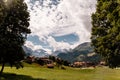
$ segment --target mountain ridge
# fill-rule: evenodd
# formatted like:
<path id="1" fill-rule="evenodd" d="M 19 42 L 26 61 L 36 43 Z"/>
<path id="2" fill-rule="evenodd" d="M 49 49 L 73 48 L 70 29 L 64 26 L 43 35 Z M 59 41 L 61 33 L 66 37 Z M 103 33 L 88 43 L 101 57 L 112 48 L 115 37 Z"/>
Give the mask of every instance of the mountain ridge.
<path id="1" fill-rule="evenodd" d="M 83 43 L 79 45 L 69 52 L 67 53 L 62 53 L 58 54 L 58 58 L 59 57 L 64 60 L 66 60 L 73 63 L 73 62 L 78 61 L 82 61 L 95 62 L 99 62 L 100 60 L 100 56 L 94 52 L 93 47 L 92 47 L 90 42 L 86 42 L 84 43 Z"/>
<path id="2" fill-rule="evenodd" d="M 39 57 L 43 57 L 47 55 L 48 55 L 47 51 L 46 51 L 43 49 L 39 49 L 33 50 L 30 48 L 26 46 L 23 46 L 23 48 L 25 52 L 26 56 L 32 56 Z"/>
<path id="3" fill-rule="evenodd" d="M 42 49 L 32 50 L 32 49 L 25 46 L 23 48 L 25 51 L 27 56 L 31 56 L 30 55 L 37 57 L 43 57 L 47 55 L 49 56 L 50 55 L 57 56 L 57 57 L 72 63 L 76 61 L 82 61 L 95 62 L 99 62 L 100 60 L 100 56 L 94 52 L 93 47 L 92 47 L 90 42 L 87 42 L 83 43 L 77 46 L 73 49 L 68 50 L 66 49 L 62 50 L 58 50 L 51 53 L 53 54 L 48 54 L 47 51 L 46 51 Z"/>

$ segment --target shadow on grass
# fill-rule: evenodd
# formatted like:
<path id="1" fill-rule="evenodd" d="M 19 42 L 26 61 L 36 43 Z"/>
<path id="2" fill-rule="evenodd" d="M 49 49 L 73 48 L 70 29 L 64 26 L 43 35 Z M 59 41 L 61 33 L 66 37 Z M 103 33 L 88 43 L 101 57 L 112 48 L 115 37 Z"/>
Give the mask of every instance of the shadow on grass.
<path id="1" fill-rule="evenodd" d="M 24 75 L 20 75 L 9 73 L 3 73 L 1 77 L 0 75 L 0 80 L 45 80 L 47 79 L 37 78 L 33 78 L 30 76 Z"/>

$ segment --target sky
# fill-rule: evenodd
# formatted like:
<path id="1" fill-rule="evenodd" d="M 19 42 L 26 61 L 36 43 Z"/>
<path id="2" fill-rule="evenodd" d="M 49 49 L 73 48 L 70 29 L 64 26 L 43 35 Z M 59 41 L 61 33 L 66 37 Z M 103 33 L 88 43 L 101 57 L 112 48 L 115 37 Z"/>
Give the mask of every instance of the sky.
<path id="1" fill-rule="evenodd" d="M 28 37 L 26 42 L 25 45 L 26 46 L 34 50 L 40 49 L 44 49 L 45 50 L 50 54 L 54 51 L 58 50 L 69 49 L 67 50 L 72 49 L 78 45 L 85 42 L 90 42 L 91 30 L 92 25 L 91 24 L 91 14 L 95 12 L 96 0 L 25 0 L 28 6 L 28 10 L 30 13 L 30 28 L 32 32 Z"/>

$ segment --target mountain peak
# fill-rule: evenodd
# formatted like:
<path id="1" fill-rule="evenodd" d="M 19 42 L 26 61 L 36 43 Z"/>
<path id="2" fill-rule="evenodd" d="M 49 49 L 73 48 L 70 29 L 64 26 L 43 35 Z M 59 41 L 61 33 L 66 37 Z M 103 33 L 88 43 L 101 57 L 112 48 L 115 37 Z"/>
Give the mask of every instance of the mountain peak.
<path id="1" fill-rule="evenodd" d="M 91 42 L 87 42 L 83 43 L 74 48 L 73 51 L 79 51 L 84 50 L 88 50 L 92 49 L 91 44 Z"/>
<path id="2" fill-rule="evenodd" d="M 96 62 L 100 60 L 100 56 L 98 54 L 94 53 L 93 47 L 91 47 L 91 43 L 90 42 L 86 42 L 84 43 L 83 43 L 74 48 L 73 50 L 66 53 L 62 53 L 58 54 L 58 57 L 62 58 L 60 59 L 66 60 L 70 62 L 81 61 L 88 61 L 92 62 L 96 61 Z M 97 60 L 94 60 L 95 59 Z"/>
<path id="3" fill-rule="evenodd" d="M 31 55 L 34 56 L 38 57 L 42 57 L 46 55 L 48 55 L 47 51 L 43 50 L 44 49 L 40 49 L 32 50 L 31 48 L 24 46 L 23 47 L 23 48 L 27 56 Z"/>

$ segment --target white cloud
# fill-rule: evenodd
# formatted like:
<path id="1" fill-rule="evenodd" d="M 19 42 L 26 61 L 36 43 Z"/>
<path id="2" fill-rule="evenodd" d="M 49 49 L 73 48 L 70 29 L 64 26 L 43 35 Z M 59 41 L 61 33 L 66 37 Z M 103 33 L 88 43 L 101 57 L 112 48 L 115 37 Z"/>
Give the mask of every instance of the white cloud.
<path id="1" fill-rule="evenodd" d="M 62 0 L 60 4 L 56 5 L 58 6 L 53 5 L 51 9 L 48 4 L 49 4 L 50 0 L 47 0 L 43 2 L 44 7 L 38 2 L 40 1 L 35 1 L 35 4 L 30 3 L 31 0 L 26 0 L 27 3 L 29 8 L 30 14 L 30 27 L 32 31 L 32 34 L 30 35 L 37 35 L 41 41 L 46 42 L 44 43 L 49 43 L 49 46 L 53 48 L 55 49 L 53 50 L 68 48 L 74 47 L 79 44 L 88 41 L 90 41 L 91 25 L 91 19 L 90 17 L 91 13 L 95 11 L 95 8 L 96 0 Z M 76 42 L 75 44 L 71 45 L 69 43 L 65 42 L 58 42 L 51 36 L 61 36 L 69 34 L 70 34 L 73 33 L 79 36 L 80 41 Z M 27 45 L 30 46 L 32 47 L 36 45 Z M 37 48 L 39 47 L 41 46 L 37 46 Z"/>
<path id="2" fill-rule="evenodd" d="M 49 49 L 44 49 L 48 54 L 52 54 L 52 51 Z"/>
<path id="3" fill-rule="evenodd" d="M 43 49 L 42 46 L 38 45 L 34 45 L 31 41 L 27 41 L 25 42 L 25 46 L 26 46 L 32 49 L 32 50 Z"/>
<path id="4" fill-rule="evenodd" d="M 41 49 L 44 50 L 49 54 L 51 54 L 53 52 L 49 49 L 44 49 L 42 46 L 33 44 L 31 41 L 26 41 L 25 44 L 25 46 L 32 49 L 33 51 Z"/>
<path id="5" fill-rule="evenodd" d="M 62 41 L 63 42 L 59 42 L 55 41 L 55 39 L 54 38 L 50 36 L 51 37 L 48 37 L 47 41 L 49 44 L 51 48 L 52 46 L 53 50 L 53 51 L 65 49 L 69 49 L 71 45 L 67 43 Z"/>

